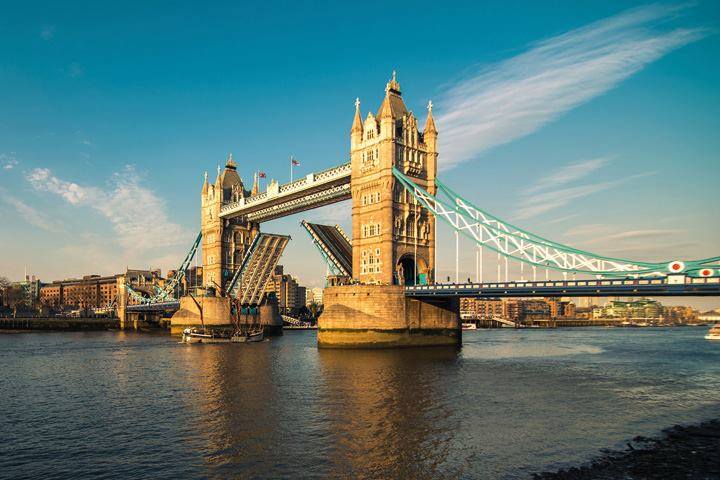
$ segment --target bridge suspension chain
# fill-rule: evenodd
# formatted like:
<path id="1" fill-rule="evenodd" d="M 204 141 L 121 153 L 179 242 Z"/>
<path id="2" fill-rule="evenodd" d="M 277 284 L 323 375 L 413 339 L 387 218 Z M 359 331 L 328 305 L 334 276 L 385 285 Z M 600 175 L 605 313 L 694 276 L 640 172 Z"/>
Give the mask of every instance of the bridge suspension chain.
<path id="1" fill-rule="evenodd" d="M 460 196 L 440 181 L 436 179 L 436 185 L 448 200 L 443 200 L 431 194 L 393 167 L 393 174 L 404 187 L 426 208 L 434 215 L 449 224 L 456 233 L 461 233 L 472 240 L 480 246 L 485 246 L 505 257 L 507 274 L 507 259 L 512 259 L 522 263 L 566 273 L 575 273 L 604 276 L 662 276 L 668 273 L 712 274 L 712 269 L 720 268 L 720 257 L 716 257 L 682 262 L 641 262 L 598 255 L 552 241 L 514 226 L 480 209 Z"/>
<path id="2" fill-rule="evenodd" d="M 191 263 L 196 254 L 202 238 L 202 231 L 197 236 L 191 247 L 180 266 L 176 271 L 175 277 L 163 287 L 155 287 L 155 293 L 150 297 L 144 297 L 127 284 L 125 286 L 127 293 L 136 303 L 143 304 L 150 304 L 166 302 L 174 299 L 173 294 L 176 287 L 185 275 L 186 271 L 190 268 Z"/>

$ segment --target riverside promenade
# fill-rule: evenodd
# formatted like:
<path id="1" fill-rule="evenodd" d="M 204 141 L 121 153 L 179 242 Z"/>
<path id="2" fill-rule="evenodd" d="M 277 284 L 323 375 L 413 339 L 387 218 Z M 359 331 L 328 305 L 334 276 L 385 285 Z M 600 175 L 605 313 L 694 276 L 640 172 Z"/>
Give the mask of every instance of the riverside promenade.
<path id="1" fill-rule="evenodd" d="M 92 317 L 88 318 L 62 317 L 26 317 L 22 318 L 0 318 L 0 333 L 11 331 L 72 331 L 97 330 L 120 329 L 119 319 L 115 318 L 108 318 Z"/>

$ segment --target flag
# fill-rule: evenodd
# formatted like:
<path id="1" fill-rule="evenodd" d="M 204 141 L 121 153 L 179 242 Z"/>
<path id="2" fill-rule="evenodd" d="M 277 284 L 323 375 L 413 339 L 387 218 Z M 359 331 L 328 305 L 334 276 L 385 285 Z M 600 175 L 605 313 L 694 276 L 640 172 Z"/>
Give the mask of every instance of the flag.
<path id="1" fill-rule="evenodd" d="M 264 172 L 259 172 L 258 177 L 261 178 L 266 178 L 266 173 Z"/>
<path id="2" fill-rule="evenodd" d="M 293 166 L 297 166 L 301 164 L 300 163 L 299 160 L 292 158 L 291 161 Z"/>

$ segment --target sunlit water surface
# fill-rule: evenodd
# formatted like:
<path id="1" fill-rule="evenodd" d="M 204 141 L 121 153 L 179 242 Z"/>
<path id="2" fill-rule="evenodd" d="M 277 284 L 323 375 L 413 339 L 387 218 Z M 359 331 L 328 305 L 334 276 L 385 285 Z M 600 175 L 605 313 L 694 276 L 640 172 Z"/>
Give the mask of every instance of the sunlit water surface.
<path id="1" fill-rule="evenodd" d="M 650 329 L 601 329 L 465 331 L 462 351 L 432 349 L 373 351 L 317 350 L 314 332 L 296 331 L 260 344 L 237 345 L 181 345 L 166 335 L 108 333 L 42 333 L 0 335 L 0 406 L 0 478 L 305 478 L 328 477 L 367 478 L 527 478 L 533 472 L 575 464 L 598 454 L 601 448 L 618 447 L 637 434 L 651 435 L 672 424 L 720 416 L 720 345 L 703 339 L 706 328 Z"/>

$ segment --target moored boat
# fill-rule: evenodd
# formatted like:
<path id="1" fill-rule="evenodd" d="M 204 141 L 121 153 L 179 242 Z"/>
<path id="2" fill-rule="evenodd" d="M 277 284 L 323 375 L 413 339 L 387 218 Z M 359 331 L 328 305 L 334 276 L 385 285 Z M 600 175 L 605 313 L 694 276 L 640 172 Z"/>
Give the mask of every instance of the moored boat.
<path id="1" fill-rule="evenodd" d="M 261 342 L 264 338 L 264 332 L 262 328 L 261 329 L 246 332 L 236 331 L 230 338 L 230 342 L 236 343 Z"/>
<path id="2" fill-rule="evenodd" d="M 220 334 L 211 330 L 207 330 L 204 328 L 192 328 L 188 327 L 183 331 L 182 340 L 183 343 L 222 343 L 230 341 L 228 336 Z"/>
<path id="3" fill-rule="evenodd" d="M 716 324 L 715 326 L 711 327 L 711 328 L 705 336 L 705 339 L 712 340 L 720 340 L 720 324 Z"/>
<path id="4" fill-rule="evenodd" d="M 477 325 L 474 323 L 462 323 L 462 330 L 475 330 L 477 329 Z"/>

